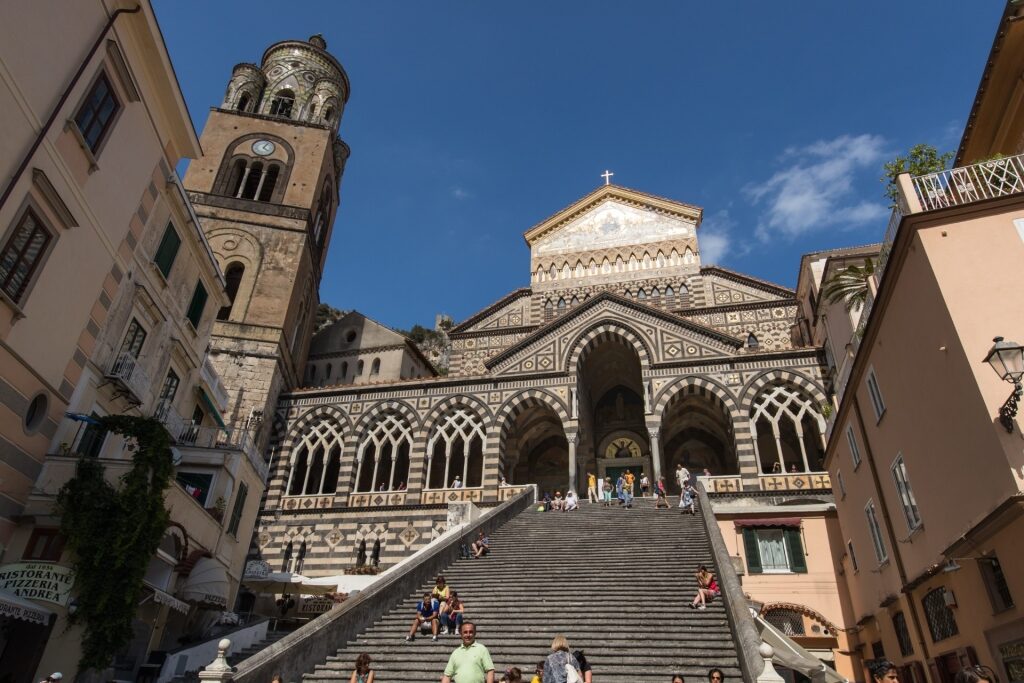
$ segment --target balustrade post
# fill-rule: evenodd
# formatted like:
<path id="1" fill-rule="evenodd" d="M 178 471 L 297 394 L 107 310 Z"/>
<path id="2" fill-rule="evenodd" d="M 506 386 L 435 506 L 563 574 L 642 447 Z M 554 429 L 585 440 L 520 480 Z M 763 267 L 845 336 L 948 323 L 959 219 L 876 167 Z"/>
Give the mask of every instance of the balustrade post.
<path id="1" fill-rule="evenodd" d="M 231 645 L 231 641 L 225 638 L 219 641 L 217 655 L 213 661 L 198 673 L 199 680 L 212 683 L 216 682 L 221 683 L 226 683 L 232 680 L 235 668 L 228 664 L 226 657 Z"/>

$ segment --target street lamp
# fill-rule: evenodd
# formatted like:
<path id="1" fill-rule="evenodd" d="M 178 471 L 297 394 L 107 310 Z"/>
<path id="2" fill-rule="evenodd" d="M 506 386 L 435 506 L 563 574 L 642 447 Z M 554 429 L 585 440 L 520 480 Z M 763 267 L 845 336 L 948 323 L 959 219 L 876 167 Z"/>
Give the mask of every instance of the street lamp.
<path id="1" fill-rule="evenodd" d="M 994 344 L 987 355 L 985 360 L 1003 380 L 1013 384 L 1014 388 L 1010 396 L 999 409 L 999 420 L 1009 433 L 1013 433 L 1013 418 L 1018 414 L 1018 402 L 1024 392 L 1024 388 L 1021 384 L 1021 379 L 1024 375 L 1024 347 L 1017 343 L 1004 341 L 1004 337 L 994 337 Z"/>

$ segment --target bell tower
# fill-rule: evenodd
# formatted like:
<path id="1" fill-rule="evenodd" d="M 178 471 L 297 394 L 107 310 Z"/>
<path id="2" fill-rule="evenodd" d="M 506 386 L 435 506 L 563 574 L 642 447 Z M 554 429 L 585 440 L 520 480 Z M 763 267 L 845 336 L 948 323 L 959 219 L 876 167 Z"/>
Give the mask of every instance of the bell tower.
<path id="1" fill-rule="evenodd" d="M 200 140 L 204 155 L 190 164 L 184 183 L 208 241 L 224 273 L 231 304 L 218 311 L 209 355 L 230 396 L 232 414 L 223 419 L 238 426 L 261 414 L 268 418 L 259 430 L 258 447 L 266 446 L 270 421 L 279 392 L 298 385 L 319 300 L 318 291 L 339 197 L 340 182 L 350 150 L 337 133 L 351 87 L 343 67 L 326 49 L 326 41 L 317 34 L 307 41 L 287 40 L 271 45 L 264 53 L 260 65 L 244 63 L 234 67 L 222 106 L 212 108 Z"/>

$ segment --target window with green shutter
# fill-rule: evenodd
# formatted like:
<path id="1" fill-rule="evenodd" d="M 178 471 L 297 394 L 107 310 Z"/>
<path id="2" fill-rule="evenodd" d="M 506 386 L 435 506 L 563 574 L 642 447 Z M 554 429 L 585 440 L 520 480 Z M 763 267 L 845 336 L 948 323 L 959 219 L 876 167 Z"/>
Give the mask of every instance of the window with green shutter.
<path id="1" fill-rule="evenodd" d="M 760 556 L 756 531 L 751 528 L 744 528 L 743 533 L 745 552 L 746 555 L 748 574 L 759 574 L 763 573 Z"/>
<path id="2" fill-rule="evenodd" d="M 170 222 L 169 222 L 153 260 L 164 277 L 168 277 L 174 262 L 181 243 L 181 239 Z"/>
<path id="3" fill-rule="evenodd" d="M 236 537 L 240 523 L 240 520 L 243 513 L 248 491 L 246 483 L 240 483 L 238 493 L 236 497 L 229 524 L 228 533 Z"/>
<path id="4" fill-rule="evenodd" d="M 807 566 L 799 528 L 790 527 L 784 530 L 786 545 L 789 556 L 790 564 L 790 570 L 795 573 L 807 573 Z"/>
<path id="5" fill-rule="evenodd" d="M 207 291 L 200 280 L 196 285 L 186 316 L 191 323 L 194 329 L 198 329 L 208 296 Z"/>
<path id="6" fill-rule="evenodd" d="M 787 527 L 775 527 L 749 528 L 742 529 L 748 574 L 789 573 L 807 573 L 807 566 L 799 528 Z"/>

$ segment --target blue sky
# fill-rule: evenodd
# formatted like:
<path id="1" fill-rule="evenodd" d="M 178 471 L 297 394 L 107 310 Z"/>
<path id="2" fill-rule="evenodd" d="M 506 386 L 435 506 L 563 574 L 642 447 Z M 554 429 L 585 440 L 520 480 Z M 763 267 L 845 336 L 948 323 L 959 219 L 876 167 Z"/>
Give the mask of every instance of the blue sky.
<path id="1" fill-rule="evenodd" d="M 920 141 L 955 150 L 1004 4 L 1002 0 L 864 0 L 860 2 L 726 2 L 585 0 L 302 2 L 155 0 L 154 5 L 197 130 L 201 132 L 210 106 L 220 104 L 233 64 L 258 61 L 269 43 L 322 33 L 350 76 L 353 91 L 339 131 L 353 151 L 341 185 L 341 198 L 320 299 L 342 309 L 355 308 L 395 328 L 431 323 L 439 311 L 461 320 L 529 281 L 529 255 L 522 232 L 599 186 L 604 169 L 614 171 L 614 183 L 704 207 L 700 239 L 705 260 L 792 287 L 801 254 L 817 249 L 879 241 L 888 215 L 879 179 L 883 162 Z"/>

